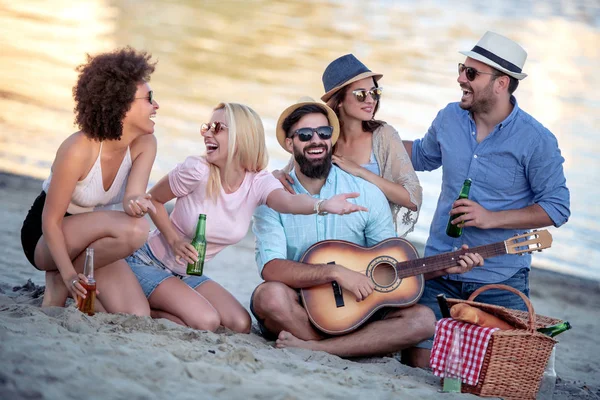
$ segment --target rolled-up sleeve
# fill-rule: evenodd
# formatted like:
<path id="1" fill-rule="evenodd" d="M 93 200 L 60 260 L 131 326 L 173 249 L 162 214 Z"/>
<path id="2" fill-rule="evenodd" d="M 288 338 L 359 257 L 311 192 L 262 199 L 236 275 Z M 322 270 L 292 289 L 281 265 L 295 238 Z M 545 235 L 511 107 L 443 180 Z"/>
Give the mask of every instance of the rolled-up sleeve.
<path id="1" fill-rule="evenodd" d="M 424 137 L 413 142 L 411 158 L 413 166 L 415 171 L 431 171 L 439 168 L 442 164 L 442 154 L 439 142 L 437 136 L 442 124 L 445 110 L 440 110 Z"/>
<path id="2" fill-rule="evenodd" d="M 566 184 L 566 180 L 563 168 L 564 159 L 562 156 L 555 137 L 549 133 L 542 132 L 532 147 L 531 159 L 527 171 L 531 188 L 534 194 L 534 202 L 543 208 L 553 222 L 554 226 L 558 227 L 567 222 L 570 216 L 570 194 Z"/>
<path id="3" fill-rule="evenodd" d="M 276 259 L 287 259 L 287 254 L 286 235 L 279 214 L 275 211 L 265 205 L 256 208 L 253 218 L 253 225 L 252 229 L 256 238 L 255 249 L 255 258 L 259 274 L 262 279 L 262 272 L 265 265 L 270 261 Z"/>

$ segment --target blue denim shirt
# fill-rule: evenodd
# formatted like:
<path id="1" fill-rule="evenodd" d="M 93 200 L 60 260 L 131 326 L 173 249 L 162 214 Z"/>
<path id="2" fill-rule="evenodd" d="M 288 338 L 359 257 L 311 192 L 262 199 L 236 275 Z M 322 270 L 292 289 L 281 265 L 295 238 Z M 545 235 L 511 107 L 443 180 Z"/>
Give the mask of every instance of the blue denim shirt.
<path id="1" fill-rule="evenodd" d="M 255 259 L 261 276 L 265 264 L 274 259 L 284 259 L 298 261 L 307 249 L 316 242 L 328 239 L 346 240 L 365 247 L 370 247 L 385 239 L 396 236 L 389 204 L 385 196 L 375 185 L 347 173 L 336 166 L 333 166 L 319 194 L 311 197 L 326 199 L 340 193 L 359 192 L 360 196 L 348 201 L 367 207 L 369 212 L 357 212 L 345 215 L 337 215 L 329 214 L 321 216 L 315 214 L 307 215 L 281 214 L 266 206 L 260 206 L 254 213 L 253 233 L 256 237 Z M 305 188 L 300 184 L 294 171 L 290 174 L 294 179 L 293 189 L 299 194 L 309 194 Z"/>
<path id="2" fill-rule="evenodd" d="M 481 229 L 473 227 L 464 227 L 462 236 L 456 239 L 447 236 L 445 232 L 451 206 L 458 196 L 464 181 L 469 177 L 472 181 L 469 198 L 490 211 L 521 209 L 536 203 L 543 208 L 557 227 L 565 223 L 570 215 L 570 199 L 563 170 L 563 160 L 555 136 L 531 116 L 519 108 L 515 97 L 510 97 L 514 108 L 508 117 L 494 128 L 492 132 L 479 144 L 476 140 L 476 126 L 469 111 L 461 109 L 458 103 L 452 103 L 440 111 L 425 136 L 413 143 L 412 158 L 414 169 L 418 171 L 431 171 L 443 165 L 442 186 L 425 251 L 425 256 L 453 251 L 465 243 L 471 247 L 499 242 L 526 231 L 522 229 Z M 496 283 L 507 279 L 522 268 L 530 268 L 531 254 L 519 255 L 505 255 L 486 259 L 484 267 L 478 267 L 465 274 L 448 276 L 453 280 L 486 283 Z"/>

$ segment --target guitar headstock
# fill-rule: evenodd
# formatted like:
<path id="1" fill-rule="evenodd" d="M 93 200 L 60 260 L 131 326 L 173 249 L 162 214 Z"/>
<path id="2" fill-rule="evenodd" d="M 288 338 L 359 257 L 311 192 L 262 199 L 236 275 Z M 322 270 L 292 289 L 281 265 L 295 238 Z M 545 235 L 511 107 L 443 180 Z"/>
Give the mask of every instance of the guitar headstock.
<path id="1" fill-rule="evenodd" d="M 534 251 L 539 251 L 551 247 L 552 241 L 552 236 L 548 230 L 543 230 L 539 231 L 535 230 L 525 234 L 515 236 L 503 242 L 505 243 L 507 254 L 516 254 L 531 253 Z"/>

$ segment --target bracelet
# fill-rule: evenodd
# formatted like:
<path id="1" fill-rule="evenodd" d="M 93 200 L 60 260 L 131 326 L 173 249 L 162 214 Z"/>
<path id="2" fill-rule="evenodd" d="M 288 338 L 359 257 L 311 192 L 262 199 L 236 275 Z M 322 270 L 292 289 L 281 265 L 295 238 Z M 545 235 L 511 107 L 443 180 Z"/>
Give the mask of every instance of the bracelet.
<path id="1" fill-rule="evenodd" d="M 314 211 L 315 211 L 317 215 L 321 215 L 322 216 L 327 214 L 327 212 L 321 210 L 320 208 L 325 199 L 321 199 L 317 201 L 314 206 Z"/>

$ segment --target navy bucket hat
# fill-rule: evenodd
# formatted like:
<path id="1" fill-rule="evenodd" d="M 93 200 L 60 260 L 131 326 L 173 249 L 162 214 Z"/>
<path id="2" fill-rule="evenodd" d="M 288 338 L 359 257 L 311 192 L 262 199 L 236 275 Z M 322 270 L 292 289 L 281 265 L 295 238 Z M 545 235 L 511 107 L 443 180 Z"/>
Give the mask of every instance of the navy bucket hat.
<path id="1" fill-rule="evenodd" d="M 375 73 L 370 70 L 352 54 L 347 54 L 338 58 L 330 63 L 325 70 L 322 77 L 323 86 L 326 93 L 321 98 L 325 103 L 337 92 L 345 86 L 362 79 L 372 77 L 377 81 L 384 75 Z"/>

